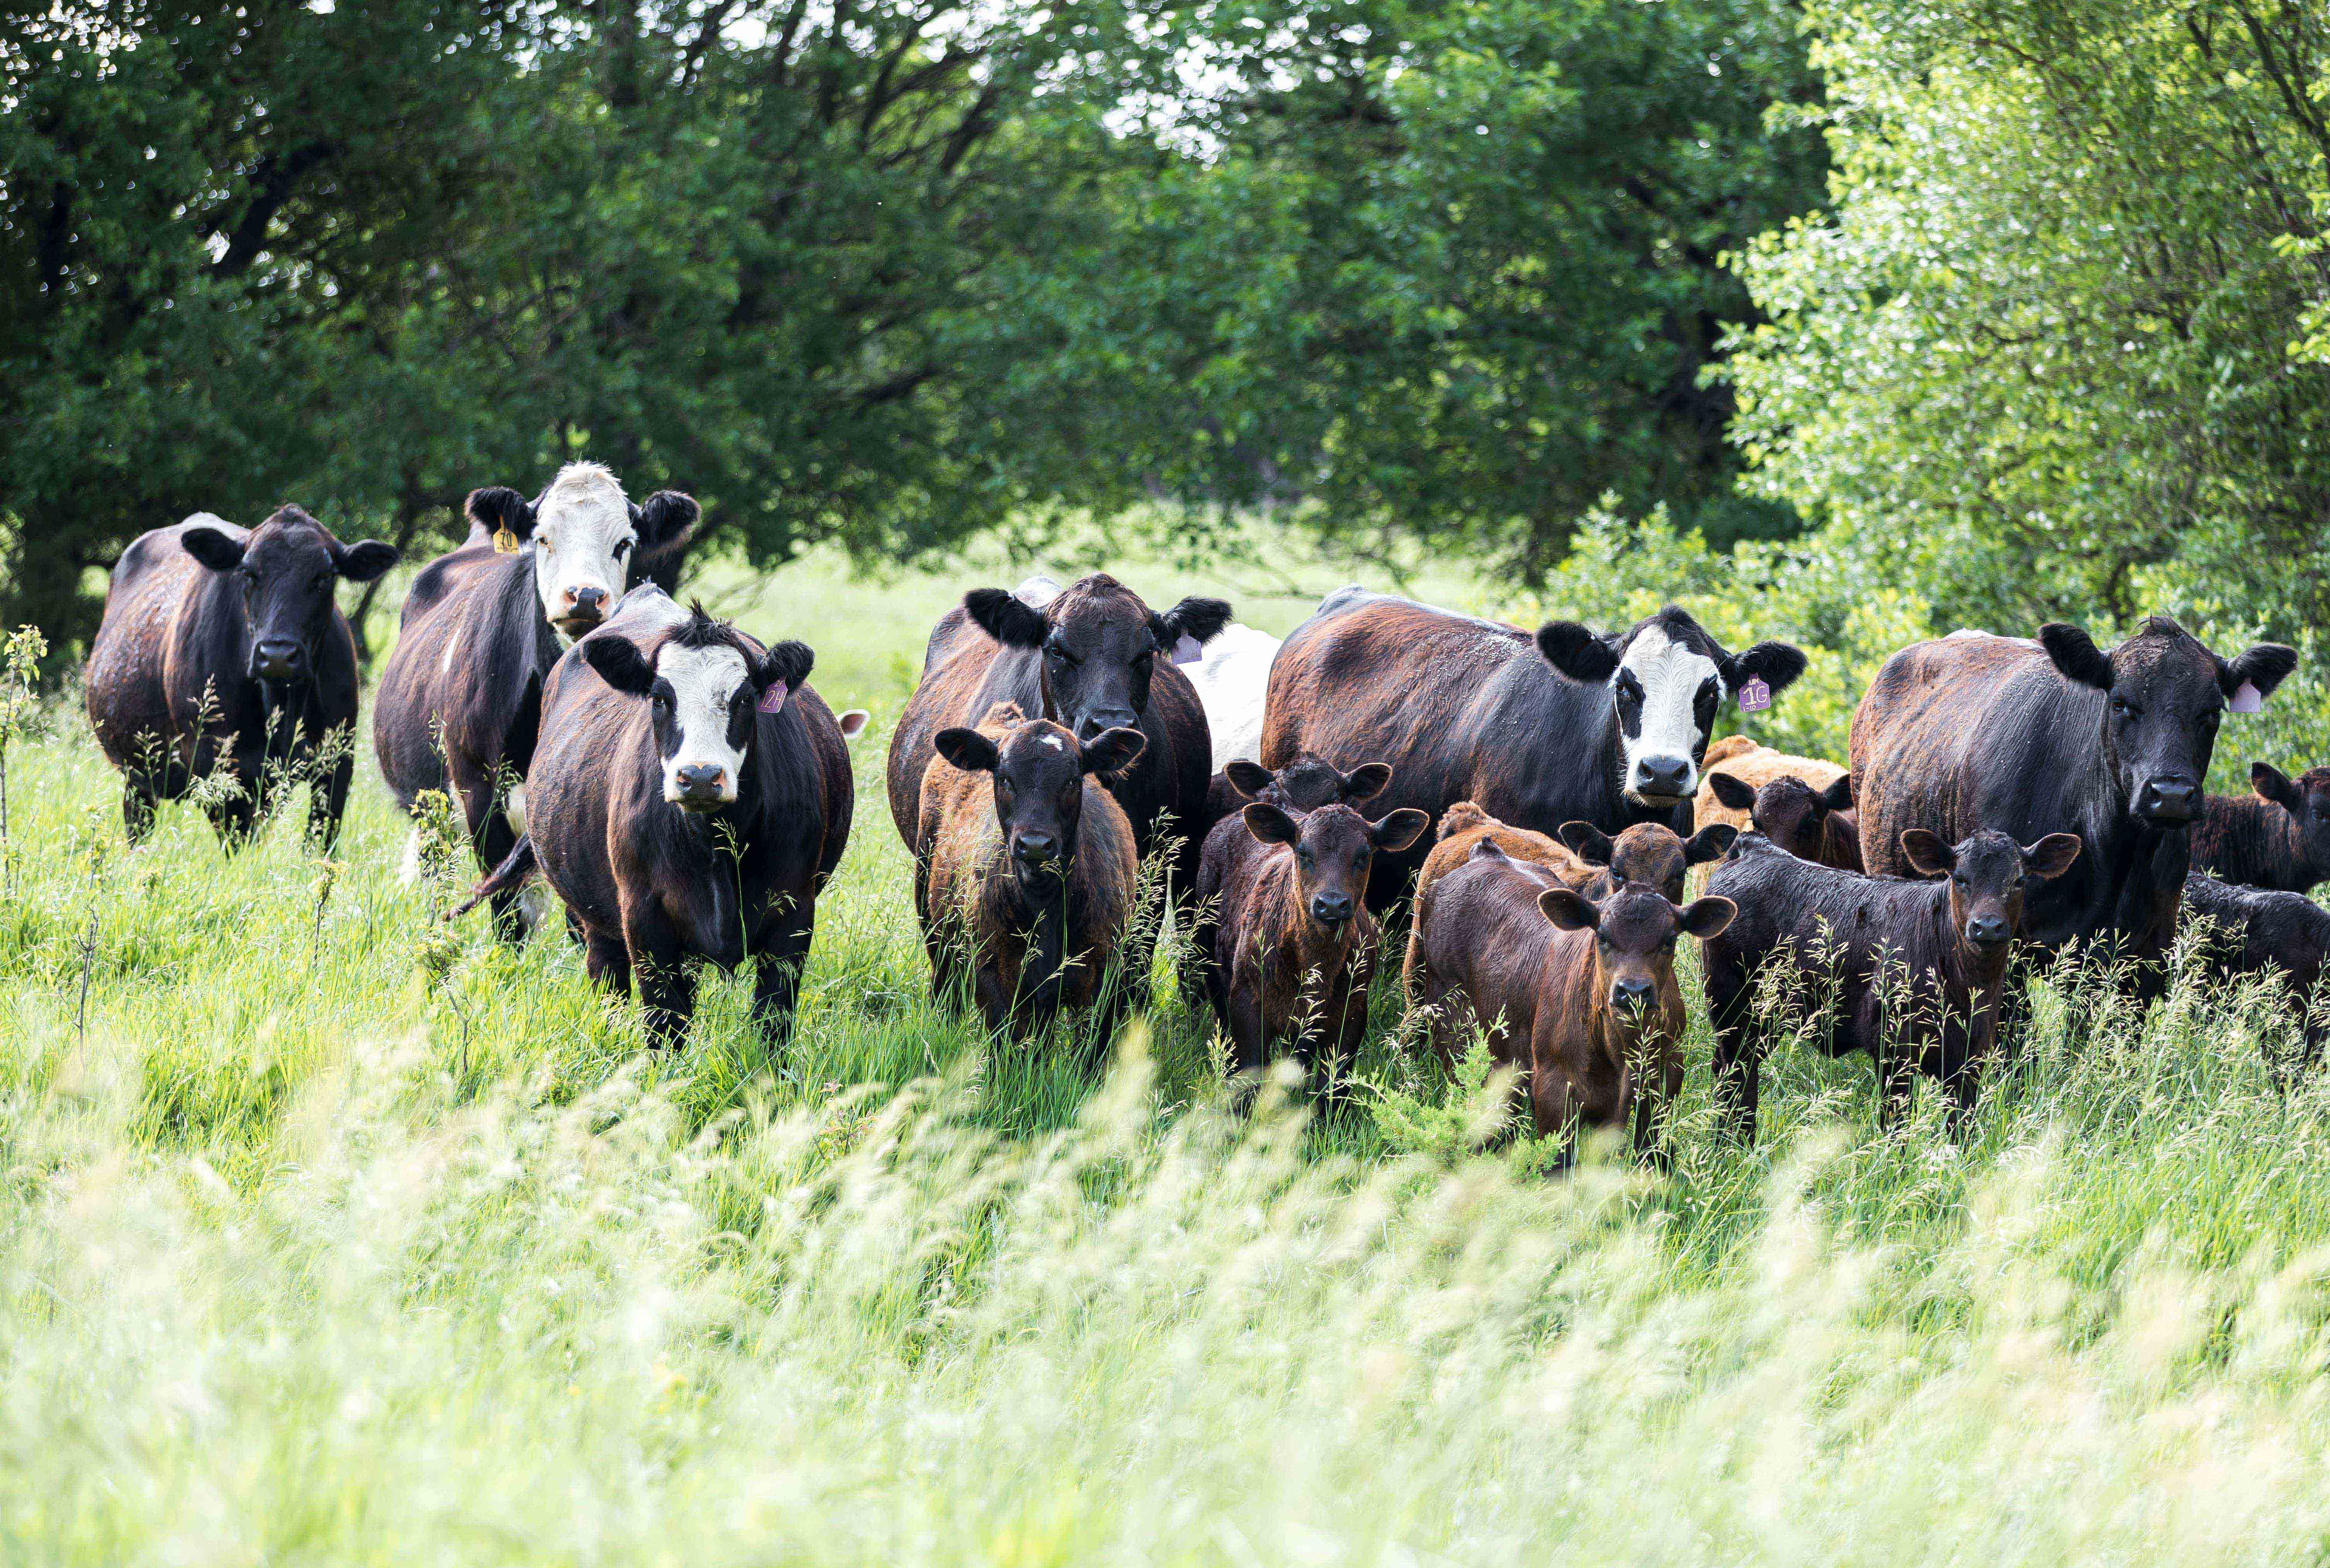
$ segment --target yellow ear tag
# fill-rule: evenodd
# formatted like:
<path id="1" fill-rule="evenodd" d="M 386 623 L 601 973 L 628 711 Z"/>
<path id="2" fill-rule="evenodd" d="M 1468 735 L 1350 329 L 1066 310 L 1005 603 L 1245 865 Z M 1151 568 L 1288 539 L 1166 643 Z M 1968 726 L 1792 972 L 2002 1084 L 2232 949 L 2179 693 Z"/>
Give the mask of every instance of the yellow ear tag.
<path id="1" fill-rule="evenodd" d="M 514 533 L 505 524 L 498 528 L 493 536 L 493 543 L 497 553 L 506 554 L 516 553 L 519 549 L 519 542 Z"/>

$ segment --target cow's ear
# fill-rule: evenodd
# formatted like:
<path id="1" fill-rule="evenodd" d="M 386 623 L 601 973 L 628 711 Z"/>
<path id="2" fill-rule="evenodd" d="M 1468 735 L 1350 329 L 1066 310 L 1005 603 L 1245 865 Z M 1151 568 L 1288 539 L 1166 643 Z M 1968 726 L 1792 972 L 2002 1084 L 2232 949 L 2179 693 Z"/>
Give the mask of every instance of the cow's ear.
<path id="1" fill-rule="evenodd" d="M 2082 848 L 2082 841 L 2077 834 L 2060 832 L 2047 836 L 2033 845 L 2023 847 L 2022 854 L 2027 873 L 2041 880 L 2050 880 L 2061 874 L 2076 861 Z"/>
<path id="2" fill-rule="evenodd" d="M 1250 834 L 1256 839 L 1266 844 L 1293 845 L 1300 839 L 1300 826 L 1286 812 L 1274 806 L 1255 802 L 1244 808 L 1243 819 Z"/>
<path id="3" fill-rule="evenodd" d="M 1590 823 L 1575 820 L 1562 825 L 1557 835 L 1558 840 L 1587 864 L 1607 867 L 1615 852 L 1615 845 L 1610 837 Z"/>
<path id="4" fill-rule="evenodd" d="M 1738 830 L 1736 826 L 1729 824 L 1714 824 L 1698 831 L 1685 844 L 1686 866 L 1709 863 L 1718 860 L 1727 854 L 1738 837 Z"/>
<path id="5" fill-rule="evenodd" d="M 1274 775 L 1256 762 L 1240 758 L 1228 762 L 1225 770 L 1225 774 L 1233 787 L 1241 794 L 1250 798 L 1257 796 L 1274 782 Z"/>
<path id="6" fill-rule="evenodd" d="M 1233 614 L 1231 604 L 1219 599 L 1191 596 L 1184 599 L 1162 615 L 1152 617 L 1152 633 L 1160 650 L 1170 654 L 1185 636 L 1201 646 L 1217 635 L 1228 623 Z"/>
<path id="7" fill-rule="evenodd" d="M 941 731 L 933 741 L 938 755 L 955 768 L 971 772 L 993 772 L 999 764 L 999 750 L 993 741 L 974 729 L 956 727 Z"/>
<path id="8" fill-rule="evenodd" d="M 365 540 L 335 547 L 334 560 L 338 574 L 351 582 L 372 582 L 396 564 L 402 554 L 396 546 L 381 541 Z"/>
<path id="9" fill-rule="evenodd" d="M 633 642 L 619 634 L 587 638 L 580 647 L 584 659 L 614 690 L 636 696 L 646 696 L 652 691 L 657 676 L 652 664 Z"/>
<path id="10" fill-rule="evenodd" d="M 2041 626 L 2038 638 L 2057 670 L 2068 679 L 2107 693 L 2111 688 L 2113 677 L 2109 660 L 2083 628 L 2068 623 L 2052 622 Z"/>
<path id="11" fill-rule="evenodd" d="M 1729 809 L 1751 810 L 1757 796 L 1756 788 L 1736 775 L 1719 771 L 1706 775 L 1706 783 L 1719 803 Z"/>
<path id="12" fill-rule="evenodd" d="M 1045 615 L 1007 590 L 985 587 L 965 593 L 964 607 L 971 619 L 985 632 L 1004 646 L 1032 649 L 1041 646 L 1049 626 Z"/>
<path id="13" fill-rule="evenodd" d="M 1372 798 L 1388 787 L 1392 778 L 1392 770 L 1388 764 L 1378 761 L 1362 764 L 1347 776 L 1340 790 L 1340 798 L 1344 803 L 1355 806 Z"/>
<path id="14" fill-rule="evenodd" d="M 1595 930 L 1598 927 L 1600 912 L 1596 906 L 1574 890 L 1562 887 L 1545 890 L 1539 896 L 1538 902 L 1540 911 L 1554 926 L 1564 930 Z"/>
<path id="15" fill-rule="evenodd" d="M 653 561 L 685 546 L 693 536 L 701 515 L 701 507 L 693 497 L 683 493 L 668 490 L 653 493 L 645 502 L 630 506 L 631 522 L 638 535 L 638 551 L 641 561 Z"/>
<path id="16" fill-rule="evenodd" d="M 2251 764 L 2249 777 L 2254 793 L 2267 802 L 2279 806 L 2293 815 L 2302 817 L 2305 813 L 2305 798 L 2287 777 L 2268 763 L 2257 761 Z"/>
<path id="17" fill-rule="evenodd" d="M 753 674 L 757 691 L 764 693 L 773 685 L 781 685 L 788 693 L 797 689 L 807 678 L 814 665 L 814 653 L 806 644 L 789 639 L 772 646 L 766 651 Z"/>
<path id="18" fill-rule="evenodd" d="M 1737 903 L 1725 897 L 1711 895 L 1698 899 L 1680 912 L 1679 923 L 1683 932 L 1704 940 L 1711 939 L 1728 928 L 1737 914 Z"/>
<path id="19" fill-rule="evenodd" d="M 538 519 L 535 506 L 513 488 L 496 486 L 472 490 L 465 504 L 465 514 L 471 524 L 490 534 L 505 529 L 522 541 L 530 538 Z"/>
<path id="20" fill-rule="evenodd" d="M 1562 675 L 1585 684 L 1598 684 L 1610 678 L 1619 665 L 1615 638 L 1602 636 L 1576 621 L 1549 621 L 1540 627 L 1535 638 L 1540 655 Z"/>
<path id="21" fill-rule="evenodd" d="M 1955 850 L 1937 835 L 1924 828 L 1912 828 L 1902 831 L 1899 842 L 1905 862 L 1918 874 L 1930 877 L 1946 874 L 1954 868 L 1956 861 Z"/>
<path id="22" fill-rule="evenodd" d="M 185 530 L 179 537 L 185 550 L 207 570 L 223 573 L 237 570 L 243 561 L 246 544 L 213 527 L 201 526 Z"/>
<path id="23" fill-rule="evenodd" d="M 1853 781 L 1852 777 L 1849 772 L 1842 775 L 1818 795 L 1817 798 L 1824 812 L 1852 809 L 1854 804 Z"/>
<path id="24" fill-rule="evenodd" d="M 837 723 L 845 741 L 853 740 L 866 729 L 870 720 L 870 713 L 866 710 L 853 708 L 845 711 L 837 716 Z"/>
<path id="25" fill-rule="evenodd" d="M 1750 679 L 1761 679 L 1771 693 L 1777 694 L 1796 680 L 1805 669 L 1808 658 L 1799 647 L 1783 641 L 1766 640 L 1755 645 L 1732 659 L 1731 685 L 1735 693 Z"/>
<path id="26" fill-rule="evenodd" d="M 2220 679 L 2224 693 L 2230 697 L 2244 685 L 2253 686 L 2260 699 L 2269 695 L 2292 671 L 2297 659 L 2295 649 L 2279 644 L 2261 644 L 2252 647 L 2229 663 L 2221 664 Z"/>
<path id="27" fill-rule="evenodd" d="M 1118 726 L 1106 731 L 1090 741 L 1082 744 L 1079 752 L 1080 770 L 1083 773 L 1105 775 L 1116 773 L 1128 767 L 1139 758 L 1146 744 L 1146 737 L 1139 729 Z"/>
<path id="28" fill-rule="evenodd" d="M 1401 808 L 1392 812 L 1370 827 L 1370 838 L 1377 849 L 1396 854 L 1411 846 L 1430 825 L 1427 814 L 1416 808 Z"/>

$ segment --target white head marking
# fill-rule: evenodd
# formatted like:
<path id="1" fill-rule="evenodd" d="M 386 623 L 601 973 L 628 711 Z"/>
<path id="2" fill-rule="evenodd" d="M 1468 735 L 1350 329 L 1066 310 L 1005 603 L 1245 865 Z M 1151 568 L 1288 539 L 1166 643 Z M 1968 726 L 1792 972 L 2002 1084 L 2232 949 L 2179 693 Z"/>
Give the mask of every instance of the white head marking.
<path id="1" fill-rule="evenodd" d="M 1729 693 L 1715 660 L 1672 638 L 1663 626 L 1653 623 L 1631 640 L 1611 681 L 1619 692 L 1624 787 L 1630 796 L 1647 791 L 1658 798 L 1690 798 L 1700 783 L 1696 757 L 1707 736 L 1698 716 L 1699 693 L 1711 680 L 1717 705 Z M 1639 704 L 1630 699 L 1638 691 Z"/>
<path id="2" fill-rule="evenodd" d="M 610 614 L 626 589 L 637 540 L 628 499 L 611 471 L 596 463 L 573 463 L 563 468 L 538 504 L 532 546 L 537 591 L 545 614 L 554 625 L 576 615 L 579 604 L 596 591 L 599 616 Z"/>
<path id="3" fill-rule="evenodd" d="M 699 649 L 667 645 L 657 654 L 657 675 L 671 688 L 675 743 L 663 759 L 665 798 L 677 802 L 683 798 L 683 770 L 708 767 L 719 770 L 719 800 L 733 803 L 744 761 L 744 749 L 732 741 L 732 720 L 739 688 L 749 690 L 747 667 L 743 655 L 725 644 Z"/>

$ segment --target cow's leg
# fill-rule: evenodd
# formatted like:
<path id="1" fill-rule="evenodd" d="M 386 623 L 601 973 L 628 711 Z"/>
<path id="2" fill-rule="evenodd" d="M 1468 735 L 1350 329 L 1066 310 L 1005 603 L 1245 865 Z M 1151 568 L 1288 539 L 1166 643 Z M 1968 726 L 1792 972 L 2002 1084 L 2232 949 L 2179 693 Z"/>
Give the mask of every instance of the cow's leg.
<path id="1" fill-rule="evenodd" d="M 122 806 L 126 839 L 132 847 L 141 844 L 154 827 L 159 794 L 151 777 L 141 771 L 132 771 L 125 776 Z"/>
<path id="2" fill-rule="evenodd" d="M 336 851 L 353 773 L 353 758 L 344 748 L 331 767 L 316 779 L 311 789 L 308 836 L 327 857 Z"/>
<path id="3" fill-rule="evenodd" d="M 591 930 L 569 910 L 569 922 L 585 946 L 584 971 L 592 983 L 617 995 L 628 995 L 631 987 L 631 968 L 629 949 L 620 935 Z"/>
<path id="4" fill-rule="evenodd" d="M 1748 976 L 1732 972 L 1729 966 L 1710 960 L 1706 972 L 1706 990 L 1713 1032 L 1712 1076 L 1715 1099 L 1740 1141 L 1752 1145 L 1756 1138 L 1762 1044 L 1753 1018 Z"/>
<path id="5" fill-rule="evenodd" d="M 232 853 L 250 843 L 262 812 L 259 781 L 262 757 L 238 752 L 226 756 L 213 756 L 212 769 L 196 768 L 199 774 L 214 778 L 220 764 L 226 766 L 243 788 L 209 798 L 205 803 L 205 811 L 223 844 Z"/>
<path id="6" fill-rule="evenodd" d="M 449 786 L 462 808 L 465 826 L 481 869 L 489 874 L 516 848 L 517 835 L 504 808 L 498 789 L 492 779 L 476 777 L 458 767 L 449 770 Z M 496 892 L 488 902 L 497 940 L 513 944 L 523 940 L 526 927 L 519 908 L 520 889 L 512 888 Z"/>
<path id="7" fill-rule="evenodd" d="M 1646 1072 L 1642 1091 L 1637 1094 L 1634 1113 L 1634 1144 L 1636 1153 L 1662 1169 L 1671 1169 L 1673 1162 L 1672 1150 L 1660 1142 L 1661 1123 L 1666 1110 L 1677 1102 L 1682 1091 L 1685 1071 L 1678 1050 L 1666 1053 L 1663 1061 L 1652 1064 L 1656 1075 L 1654 1079 Z"/>
<path id="8" fill-rule="evenodd" d="M 645 1025 L 651 1045 L 658 1050 L 673 1048 L 684 1040 L 692 1018 L 697 987 L 696 968 L 676 940 L 664 949 L 644 953 L 637 943 L 630 943 L 632 967 L 638 983 Z"/>
<path id="9" fill-rule="evenodd" d="M 813 937 L 814 910 L 806 910 L 796 920 L 789 911 L 763 947 L 754 954 L 755 974 L 753 1009 L 755 1021 L 771 1047 L 780 1051 L 789 1043 L 802 974 Z"/>

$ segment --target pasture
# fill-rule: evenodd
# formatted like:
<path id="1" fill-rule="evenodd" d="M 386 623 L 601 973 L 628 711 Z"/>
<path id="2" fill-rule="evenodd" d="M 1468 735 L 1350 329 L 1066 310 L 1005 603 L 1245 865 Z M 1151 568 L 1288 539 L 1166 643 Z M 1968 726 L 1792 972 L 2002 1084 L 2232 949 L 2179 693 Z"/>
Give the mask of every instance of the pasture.
<path id="1" fill-rule="evenodd" d="M 715 569 L 706 598 L 752 632 L 808 640 L 829 701 L 868 707 L 850 850 L 824 900 L 792 1044 L 772 1056 L 748 1025 L 743 980 L 712 981 L 683 1051 L 644 1055 L 636 1006 L 601 1000 L 563 938 L 497 947 L 480 915 L 440 925 L 471 866 L 407 887 L 395 875 L 406 838 L 362 743 L 346 837 L 327 864 L 286 815 L 232 858 L 185 805 L 136 853 L 123 847 L 117 780 L 66 701 L 7 760 L 13 888 L 0 895 L 0 1340 L 8 1349 L 0 1537 L 11 1560 L 62 1563 L 1833 1563 L 2313 1560 L 2330 1528 L 2330 1088 L 2318 1073 L 2284 1094 L 2264 1063 L 2293 1027 L 2283 1005 L 2182 974 L 2146 1015 L 2067 962 L 2030 987 L 2025 1048 L 1953 1138 L 1929 1086 L 1902 1127 L 1880 1133 L 1869 1068 L 1784 1044 L 1766 1066 L 1761 1141 L 1742 1148 L 1719 1135 L 1694 954 L 1686 944 L 1690 1076 L 1661 1175 L 1602 1147 L 1571 1179 L 1548 1180 L 1541 1145 L 1479 1146 L 1497 1097 L 1400 1047 L 1393 960 L 1348 1103 L 1322 1110 L 1278 1092 L 1232 1116 L 1205 1006 L 1166 987 L 1100 1076 L 1061 1041 L 999 1047 L 930 997 L 904 851 L 882 806 L 882 754 L 931 623 L 976 572 L 865 583 L 817 559 L 767 580 Z M 1222 591 L 1247 622 L 1283 633 L 1340 574 L 1258 566 L 1269 587 L 1141 560 L 1118 570 L 1150 596 Z M 1427 575 L 1416 590 L 1462 608 L 1497 609 L 1492 587 Z M 2220 774 L 2247 761 L 2229 732 Z"/>

